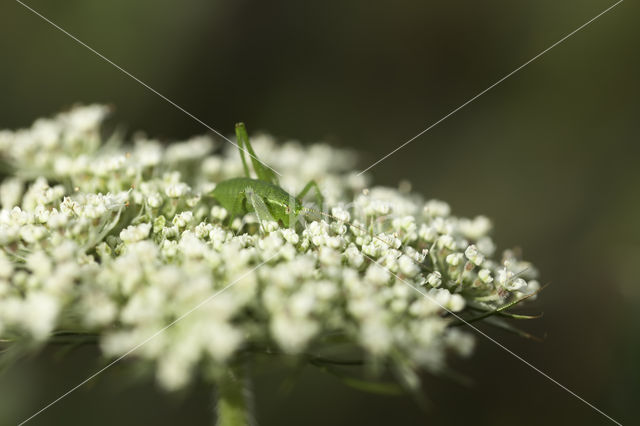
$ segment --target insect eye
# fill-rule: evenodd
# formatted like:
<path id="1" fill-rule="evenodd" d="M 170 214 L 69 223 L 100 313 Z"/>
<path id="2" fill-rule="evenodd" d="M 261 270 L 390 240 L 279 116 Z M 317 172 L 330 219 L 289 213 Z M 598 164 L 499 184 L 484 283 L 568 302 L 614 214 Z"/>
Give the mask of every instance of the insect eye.
<path id="1" fill-rule="evenodd" d="M 288 205 L 285 209 L 285 211 L 288 215 L 289 214 L 291 210 L 289 206 Z"/>

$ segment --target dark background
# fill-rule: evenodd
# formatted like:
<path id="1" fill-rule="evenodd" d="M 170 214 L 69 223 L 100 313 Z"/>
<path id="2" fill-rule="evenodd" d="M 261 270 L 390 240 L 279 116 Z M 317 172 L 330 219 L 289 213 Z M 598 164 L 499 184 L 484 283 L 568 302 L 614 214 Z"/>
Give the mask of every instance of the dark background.
<path id="1" fill-rule="evenodd" d="M 552 282 L 530 311 L 545 311 L 544 319 L 522 325 L 546 339 L 542 344 L 488 330 L 493 337 L 622 423 L 634 423 L 640 389 L 640 225 L 638 115 L 640 110 L 638 4 L 628 0 L 371 170 L 376 184 L 395 185 L 407 178 L 423 195 L 449 201 L 457 215 L 486 214 L 495 221 L 495 239 L 501 249 L 519 244 L 542 272 L 542 282 Z M 380 1 L 137 0 L 47 2 L 30 0 L 28 4 L 216 129 L 228 135 L 235 121 L 244 120 L 252 129 L 309 142 L 323 141 L 360 151 L 363 169 L 611 5 L 610 1 Z M 480 335 L 473 358 L 453 364 L 476 383 L 467 388 L 444 379 L 425 377 L 425 394 L 431 401 L 431 409 L 422 412 L 409 397 L 384 398 L 355 392 L 309 368 L 289 394 L 278 391 L 287 369 L 272 369 L 256 374 L 255 391 L 260 425 L 329 424 L 607 424 L 605 418 Z M 113 122 L 167 141 L 206 132 L 205 128 L 14 1 L 0 5 L 0 128 L 16 128 L 79 102 L 107 102 L 117 107 Z M 127 370 L 116 366 L 34 419 L 30 425 L 70 424 L 210 424 L 211 389 L 201 384 L 178 396 L 166 395 L 151 383 L 132 385 Z M 22 362 L 0 378 L 0 424 L 16 424 L 98 369 L 95 349 L 85 348 L 63 358 L 50 351 Z"/>

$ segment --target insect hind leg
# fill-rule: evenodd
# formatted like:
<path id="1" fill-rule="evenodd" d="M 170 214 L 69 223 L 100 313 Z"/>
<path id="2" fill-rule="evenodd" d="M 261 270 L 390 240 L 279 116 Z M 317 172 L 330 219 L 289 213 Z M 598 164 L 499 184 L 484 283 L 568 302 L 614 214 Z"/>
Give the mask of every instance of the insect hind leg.
<path id="1" fill-rule="evenodd" d="M 251 177 L 250 174 L 248 165 L 245 157 L 245 153 L 249 156 L 255 172 L 259 180 L 261 180 L 272 183 L 276 185 L 278 184 L 278 180 L 274 171 L 259 160 L 250 142 L 246 128 L 245 123 L 237 123 L 235 127 L 236 134 L 236 138 L 238 142 L 244 170 L 246 177 Z"/>
<path id="2" fill-rule="evenodd" d="M 244 192 L 247 199 L 251 205 L 257 217 L 260 224 L 260 228 L 266 233 L 265 224 L 267 222 L 276 222 L 264 201 L 261 197 L 256 194 L 252 188 L 247 187 Z"/>
<path id="3" fill-rule="evenodd" d="M 244 124 L 245 123 L 236 123 L 236 138 L 238 145 L 239 152 L 241 159 L 245 176 L 245 177 L 251 178 L 250 171 L 246 160 L 245 153 L 247 149 L 245 147 L 247 141 L 248 143 L 248 138 Z"/>
<path id="4" fill-rule="evenodd" d="M 241 216 L 246 209 L 244 208 L 245 196 L 237 196 L 233 203 L 228 210 L 228 226 L 232 227 L 234 221 L 236 217 Z"/>

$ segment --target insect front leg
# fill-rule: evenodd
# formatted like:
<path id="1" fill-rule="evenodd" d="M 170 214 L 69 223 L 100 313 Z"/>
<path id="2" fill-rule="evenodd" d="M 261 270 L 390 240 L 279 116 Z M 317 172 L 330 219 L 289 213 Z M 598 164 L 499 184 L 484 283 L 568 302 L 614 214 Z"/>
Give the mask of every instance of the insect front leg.
<path id="1" fill-rule="evenodd" d="M 324 202 L 324 198 L 321 192 L 319 187 L 315 181 L 316 180 L 310 180 L 300 192 L 297 197 L 300 201 L 312 188 L 315 189 L 315 199 L 318 209 L 322 210 Z"/>

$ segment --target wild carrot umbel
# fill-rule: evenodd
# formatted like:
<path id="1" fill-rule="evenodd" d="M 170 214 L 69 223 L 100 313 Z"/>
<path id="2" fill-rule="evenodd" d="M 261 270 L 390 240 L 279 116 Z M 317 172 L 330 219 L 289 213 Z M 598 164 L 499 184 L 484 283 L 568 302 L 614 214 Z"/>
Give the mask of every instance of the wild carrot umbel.
<path id="1" fill-rule="evenodd" d="M 445 201 L 426 200 L 405 188 L 369 187 L 368 176 L 356 174 L 353 154 L 324 145 L 303 146 L 293 142 L 278 145 L 268 136 L 257 136 L 250 142 L 243 126 L 237 126 L 238 144 L 249 151 L 254 175 L 244 155 L 205 136 L 166 146 L 144 137 L 127 143 L 116 134 L 104 141 L 99 127 L 108 110 L 101 106 L 88 106 L 36 121 L 30 129 L 0 132 L 0 155 L 5 176 L 0 189 L 0 346 L 29 342 L 26 347 L 91 338 L 98 342 L 104 355 L 115 358 L 134 349 L 130 356 L 154 365 L 158 382 L 167 389 L 184 388 L 196 374 L 230 388 L 228 408 L 239 407 L 238 388 L 229 386 L 242 380 L 229 374 L 258 354 L 293 356 L 335 374 L 334 365 L 362 366 L 375 374 L 390 371 L 408 388 L 417 387 L 420 368 L 436 373 L 445 372 L 447 351 L 466 357 L 473 351 L 473 338 L 450 313 L 471 321 L 490 320 L 497 326 L 514 329 L 507 319 L 528 317 L 507 311 L 516 303 L 539 290 L 535 268 L 508 250 L 498 259 L 490 236 L 491 222 L 484 215 L 471 219 L 454 217 Z M 389 392 L 388 385 L 340 376 L 360 388 Z M 278 180 L 265 163 L 282 174 Z M 403 281 L 421 289 L 416 294 Z"/>

